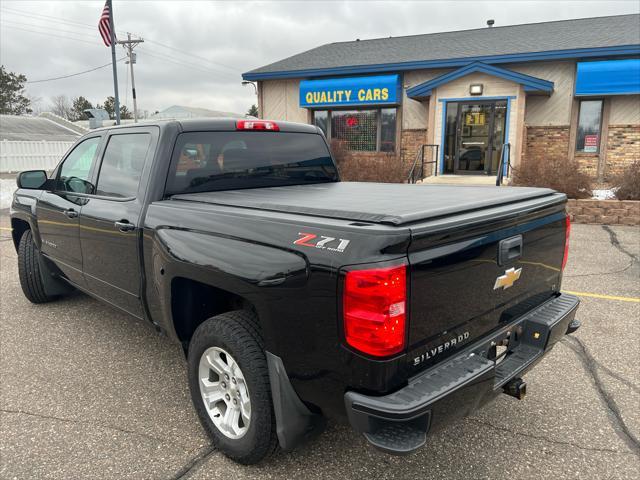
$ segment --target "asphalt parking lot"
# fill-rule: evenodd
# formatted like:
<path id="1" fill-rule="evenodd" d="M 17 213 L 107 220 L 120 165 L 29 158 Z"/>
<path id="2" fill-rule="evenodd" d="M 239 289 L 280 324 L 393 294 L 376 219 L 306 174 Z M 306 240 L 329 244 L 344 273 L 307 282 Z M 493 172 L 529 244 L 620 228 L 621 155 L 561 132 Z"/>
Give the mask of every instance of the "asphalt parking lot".
<path id="1" fill-rule="evenodd" d="M 70 479 L 128 478 L 151 479 L 322 479 L 329 478 L 396 479 L 508 479 L 640 479 L 640 302 L 632 300 L 640 297 L 640 228 L 573 225 L 570 258 L 563 286 L 566 291 L 579 292 L 583 300 L 578 314 L 584 325 L 572 338 L 566 338 L 527 376 L 528 396 L 521 402 L 506 396 L 431 437 L 426 447 L 407 457 L 391 457 L 369 448 L 364 440 L 345 426 L 331 425 L 319 440 L 292 453 L 281 453 L 265 465 L 250 468 L 237 465 L 212 449 L 192 409 L 188 393 L 183 355 L 178 347 L 149 328 L 79 293 L 49 305 L 34 306 L 23 297 L 18 281 L 16 256 L 4 212 L 0 234 L 1 317 L 0 326 L 0 478 L 41 478 Z"/>

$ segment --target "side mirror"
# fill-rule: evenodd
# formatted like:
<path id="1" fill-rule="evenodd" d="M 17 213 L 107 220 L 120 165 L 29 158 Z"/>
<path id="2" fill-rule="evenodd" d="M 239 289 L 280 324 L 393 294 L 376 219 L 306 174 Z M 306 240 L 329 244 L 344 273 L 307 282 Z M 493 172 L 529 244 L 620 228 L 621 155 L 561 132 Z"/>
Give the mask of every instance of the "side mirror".
<path id="1" fill-rule="evenodd" d="M 31 189 L 39 189 L 43 187 L 47 180 L 47 176 L 46 171 L 42 170 L 33 170 L 31 171 L 26 171 L 22 172 L 18 175 L 16 180 L 18 188 Z"/>

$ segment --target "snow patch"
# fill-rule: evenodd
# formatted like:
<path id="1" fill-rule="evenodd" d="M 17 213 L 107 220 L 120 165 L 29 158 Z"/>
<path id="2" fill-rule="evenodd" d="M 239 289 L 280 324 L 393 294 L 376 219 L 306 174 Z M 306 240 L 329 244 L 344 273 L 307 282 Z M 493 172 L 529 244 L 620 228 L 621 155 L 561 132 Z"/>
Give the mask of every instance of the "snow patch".
<path id="1" fill-rule="evenodd" d="M 11 204 L 14 191 L 17 189 L 16 183 L 15 179 L 11 178 L 12 179 L 0 179 L 0 210 L 9 208 Z"/>
<path id="2" fill-rule="evenodd" d="M 595 199 L 600 200 L 604 200 L 615 199 L 615 190 L 611 189 L 595 189 L 597 190 L 592 190 L 592 198 Z"/>

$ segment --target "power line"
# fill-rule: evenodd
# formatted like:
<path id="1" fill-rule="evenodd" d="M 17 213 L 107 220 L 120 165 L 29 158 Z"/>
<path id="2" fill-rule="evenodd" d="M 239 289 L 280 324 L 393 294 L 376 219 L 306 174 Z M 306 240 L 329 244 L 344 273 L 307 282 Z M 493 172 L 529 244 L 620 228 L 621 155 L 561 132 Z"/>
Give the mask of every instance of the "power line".
<path id="1" fill-rule="evenodd" d="M 37 23 L 26 23 L 2 19 L 5 27 L 26 32 L 81 42 L 97 46 L 98 41 L 89 41 L 84 39 L 93 37 L 86 31 L 80 31 L 76 29 L 87 29 L 96 30 L 97 26 L 82 23 L 49 15 L 28 12 L 3 6 L 1 10 L 12 15 L 21 15 L 20 20 L 24 20 L 30 18 L 37 22 L 50 22 L 47 26 Z M 173 51 L 198 60 L 204 63 L 196 63 L 187 59 L 174 57 L 165 53 L 158 52 L 152 53 L 145 49 L 144 53 L 151 57 L 180 66 L 211 75 L 221 76 L 231 79 L 231 73 L 213 70 L 209 66 L 220 66 L 237 74 L 238 69 L 231 66 L 209 60 L 205 58 L 156 41 L 148 41 L 159 47 Z M 88 70 L 58 77 L 25 82 L 29 84 L 52 81 L 69 78 L 89 73 L 113 65 L 109 63 Z M 46 32 L 19 27 L 13 25 L 19 25 L 39 29 L 46 29 Z M 70 30 L 55 28 L 60 26 L 69 28 Z M 52 31 L 66 35 L 55 35 Z M 55 20 L 53 27 L 50 20 Z M 124 57 L 117 60 L 122 61 Z"/>
<path id="2" fill-rule="evenodd" d="M 73 77 L 81 75 L 95 71 L 113 65 L 110 61 L 109 63 L 84 71 L 75 73 L 63 76 L 45 79 L 30 81 L 24 82 L 27 84 L 35 83 L 39 83 L 57 80 Z M 123 57 L 117 60 L 118 62 L 123 60 L 127 57 Z"/>
<path id="3" fill-rule="evenodd" d="M 238 68 L 227 65 L 217 62 L 212 61 L 200 56 L 166 45 L 156 41 L 147 39 L 147 42 L 152 43 L 157 45 L 192 57 L 205 62 L 210 63 L 213 65 L 223 67 L 233 71 L 234 73 L 238 73 Z"/>
<path id="4" fill-rule="evenodd" d="M 67 36 L 57 35 L 50 33 L 43 32 L 34 30 L 25 29 L 20 27 L 16 27 L 11 25 L 5 25 L 4 28 L 6 28 L 18 30 L 47 36 L 65 39 L 68 40 L 72 40 L 76 42 L 80 42 L 90 44 L 95 46 L 99 44 L 96 42 L 91 42 L 86 40 L 82 40 L 77 38 L 72 38 Z"/>
<path id="5" fill-rule="evenodd" d="M 10 7 L 3 5 L 1 8 L 7 13 L 15 15 L 22 15 L 32 17 L 39 17 L 49 19 L 55 19 L 60 21 L 60 22 L 79 25 L 79 26 L 95 28 L 95 26 L 62 17 L 58 17 L 35 12 L 31 12 Z"/>
<path id="6" fill-rule="evenodd" d="M 7 7 L 2 7 L 6 12 L 14 15 L 18 14 L 28 16 L 37 20 L 40 20 L 39 16 L 46 19 L 53 19 L 62 24 L 68 24 L 64 26 L 88 28 L 93 30 L 97 28 L 96 26 L 52 16 L 50 15 L 38 14 Z M 223 67 L 236 73 L 240 70 L 236 67 L 213 61 L 201 56 L 196 55 L 184 50 L 179 49 L 144 37 L 148 43 L 152 43 L 160 47 L 168 49 L 189 56 L 217 67 Z M 50 28 L 49 26 L 45 27 L 41 25 L 27 24 L 22 24 L 24 25 L 45 28 Z M 119 35 L 126 35 L 125 32 L 119 31 Z M 80 32 L 69 32 L 72 33 L 80 34 Z"/>
<path id="7" fill-rule="evenodd" d="M 140 49 L 143 53 L 149 56 L 175 64 L 181 66 L 186 67 L 205 73 L 213 75 L 223 75 L 230 79 L 230 74 L 224 72 L 219 72 L 208 69 L 206 66 L 195 64 L 167 55 L 161 54 L 155 54 L 148 51 Z M 63 39 L 95 45 L 99 44 L 97 41 L 93 42 L 73 37 L 65 36 L 17 27 L 12 25 L 5 25 L 5 28 L 9 28 L 31 33 L 50 36 Z M 42 81 L 46 81 L 60 79 L 56 77 L 57 78 L 42 80 Z M 28 83 L 39 83 L 40 81 L 29 81 Z M 103 68 L 107 65 L 112 65 L 110 63 L 97 68 Z M 93 69 L 87 71 L 88 72 L 95 70 Z M 63 79 L 67 77 L 59 77 Z M 69 76 L 75 76 L 75 74 Z"/>
<path id="8" fill-rule="evenodd" d="M 18 22 L 11 20 L 2 19 L 0 21 L 8 26 L 17 25 L 24 27 L 24 26 L 28 27 L 45 29 L 48 31 L 52 31 L 60 33 L 71 34 L 76 35 L 83 39 L 94 38 L 93 37 L 77 31 L 68 30 L 64 30 L 38 25 L 28 23 Z M 76 39 L 79 37 L 68 37 Z M 42 33 L 47 33 L 45 32 L 39 32 Z"/>
<path id="9" fill-rule="evenodd" d="M 93 25 L 75 21 L 60 17 L 24 11 L 10 7 L 2 6 L 2 10 L 3 10 L 8 14 L 19 16 L 24 16 L 32 18 L 38 20 L 45 21 L 55 20 L 59 23 L 66 24 L 69 26 L 80 27 L 87 29 L 96 30 L 97 28 L 97 23 Z M 124 34 L 125 32 L 119 31 L 120 34 Z"/>
<path id="10" fill-rule="evenodd" d="M 185 60 L 175 58 L 165 54 L 159 54 L 158 52 L 152 53 L 147 50 L 140 47 L 139 50 L 142 53 L 155 58 L 179 65 L 185 67 L 200 71 L 212 75 L 220 75 L 225 76 L 228 78 L 232 78 L 230 73 L 224 72 L 220 72 L 208 69 L 206 66 L 191 63 Z"/>
<path id="11" fill-rule="evenodd" d="M 217 73 L 194 65 L 188 64 L 172 58 L 162 55 L 157 55 L 145 50 L 139 49 L 142 53 L 148 56 L 183 67 L 185 67 L 204 73 L 211 75 L 216 75 Z"/>

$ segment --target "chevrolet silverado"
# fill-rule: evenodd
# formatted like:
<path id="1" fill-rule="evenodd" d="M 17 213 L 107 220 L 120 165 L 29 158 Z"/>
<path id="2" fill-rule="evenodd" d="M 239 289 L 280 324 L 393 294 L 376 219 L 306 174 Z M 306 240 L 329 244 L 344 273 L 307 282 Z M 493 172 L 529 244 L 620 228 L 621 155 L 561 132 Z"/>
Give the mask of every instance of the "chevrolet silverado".
<path id="1" fill-rule="evenodd" d="M 183 346 L 188 366 L 188 381 L 194 408 L 217 449 L 244 465 L 259 462 L 280 447 L 288 451 L 322 431 L 327 419 L 346 421 L 375 447 L 388 453 L 405 454 L 420 448 L 435 429 L 480 407 L 502 393 L 521 399 L 527 390 L 522 376 L 547 353 L 562 336 L 578 329 L 577 298 L 560 292 L 571 224 L 565 211 L 566 195 L 548 189 L 530 188 L 359 183 L 342 182 L 322 131 L 315 126 L 262 120 L 193 119 L 114 127 L 91 131 L 78 140 L 49 177 L 45 171 L 21 172 L 11 208 L 12 235 L 19 261 L 19 278 L 26 298 L 37 304 L 52 301 L 76 288 L 149 324 Z"/>

